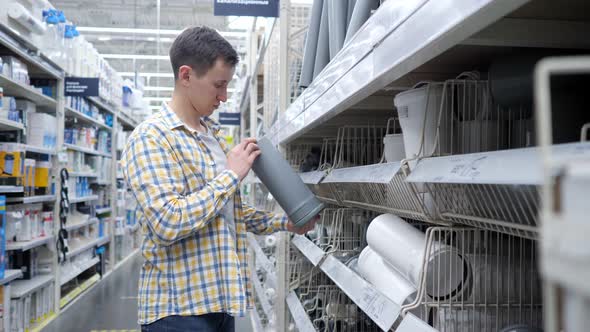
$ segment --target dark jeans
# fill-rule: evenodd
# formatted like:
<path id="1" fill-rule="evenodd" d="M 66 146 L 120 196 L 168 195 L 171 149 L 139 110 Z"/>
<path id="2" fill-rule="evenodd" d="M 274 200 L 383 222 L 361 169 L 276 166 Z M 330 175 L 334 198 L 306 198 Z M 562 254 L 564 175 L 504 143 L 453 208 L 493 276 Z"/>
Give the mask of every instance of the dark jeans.
<path id="1" fill-rule="evenodd" d="M 211 313 L 197 316 L 169 316 L 156 321 L 150 324 L 144 325 L 141 326 L 141 332 L 178 332 L 182 331 L 209 332 L 235 332 L 235 324 L 234 317 L 224 313 Z"/>

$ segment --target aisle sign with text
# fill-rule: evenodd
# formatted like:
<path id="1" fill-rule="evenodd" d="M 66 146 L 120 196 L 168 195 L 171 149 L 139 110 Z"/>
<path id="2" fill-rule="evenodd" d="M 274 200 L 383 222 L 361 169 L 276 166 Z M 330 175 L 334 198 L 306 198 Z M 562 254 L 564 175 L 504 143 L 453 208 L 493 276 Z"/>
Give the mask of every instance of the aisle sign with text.
<path id="1" fill-rule="evenodd" d="M 279 17 L 279 0 L 214 0 L 214 16 L 247 16 L 270 17 Z"/>
<path id="2" fill-rule="evenodd" d="M 65 96 L 73 96 L 90 97 L 99 95 L 99 78 L 72 77 L 65 77 Z"/>
<path id="3" fill-rule="evenodd" d="M 240 126 L 241 118 L 241 113 L 220 112 L 219 115 L 219 124 L 223 125 L 234 126 Z"/>

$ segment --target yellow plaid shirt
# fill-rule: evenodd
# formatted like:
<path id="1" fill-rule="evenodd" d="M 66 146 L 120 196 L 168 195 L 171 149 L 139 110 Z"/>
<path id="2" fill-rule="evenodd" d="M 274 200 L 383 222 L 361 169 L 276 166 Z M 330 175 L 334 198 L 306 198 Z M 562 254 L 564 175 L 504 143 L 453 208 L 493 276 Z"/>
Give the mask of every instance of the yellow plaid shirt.
<path id="1" fill-rule="evenodd" d="M 247 257 L 246 232 L 269 234 L 286 229 L 287 220 L 285 216 L 259 211 L 242 203 L 239 191 L 239 179 L 236 173 L 230 170 L 224 170 L 216 174 L 215 162 L 209 150 L 201 140 L 199 133 L 189 128 L 165 104 L 161 111 L 138 126 L 129 137 L 121 162 L 126 180 L 137 201 L 137 215 L 144 231 L 144 237 L 141 250 L 145 260 L 140 274 L 138 307 L 139 313 L 139 324 L 148 324 L 169 315 L 198 315 L 207 313 L 222 312 L 242 317 L 251 306 L 252 289 Z M 220 213 L 223 207 L 232 198 L 234 202 L 236 237 L 234 242 L 224 216 Z M 219 125 L 206 118 L 205 122 L 227 154 L 226 143 L 219 136 Z"/>

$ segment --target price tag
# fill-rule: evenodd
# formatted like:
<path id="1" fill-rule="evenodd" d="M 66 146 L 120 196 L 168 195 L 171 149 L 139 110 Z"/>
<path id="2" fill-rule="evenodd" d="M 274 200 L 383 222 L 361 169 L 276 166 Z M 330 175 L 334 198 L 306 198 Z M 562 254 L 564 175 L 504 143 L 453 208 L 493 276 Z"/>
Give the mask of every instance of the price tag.
<path id="1" fill-rule="evenodd" d="M 375 320 L 379 320 L 382 316 L 386 305 L 385 298 L 380 294 L 372 287 L 364 286 L 362 292 L 361 302 L 361 306 L 368 315 Z"/>
<path id="2" fill-rule="evenodd" d="M 57 157 L 58 155 L 58 160 L 60 163 L 64 163 L 64 164 L 68 162 L 68 155 L 66 151 L 67 150 L 61 150 L 60 152 L 59 150 Z"/>

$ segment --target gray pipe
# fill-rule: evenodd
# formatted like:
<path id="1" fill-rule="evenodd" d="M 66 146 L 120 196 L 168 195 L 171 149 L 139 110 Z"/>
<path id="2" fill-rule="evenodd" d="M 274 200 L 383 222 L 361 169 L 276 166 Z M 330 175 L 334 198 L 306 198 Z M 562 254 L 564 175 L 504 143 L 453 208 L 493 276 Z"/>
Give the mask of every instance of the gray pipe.
<path id="1" fill-rule="evenodd" d="M 333 59 L 343 46 L 346 35 L 346 25 L 348 5 L 348 0 L 328 0 L 328 19 L 330 36 L 329 37 L 329 46 L 330 60 Z"/>
<path id="2" fill-rule="evenodd" d="M 324 0 L 316 0 L 313 2 L 309 27 L 307 33 L 300 79 L 299 86 L 302 87 L 308 87 L 312 82 L 315 63 L 316 53 L 322 13 L 322 9 Z"/>
<path id="3" fill-rule="evenodd" d="M 261 155 L 257 158 L 253 164 L 252 169 L 261 181 L 267 188 L 280 206 L 281 206 L 295 226 L 300 227 L 304 225 L 323 210 L 324 204 L 320 202 L 291 167 L 288 163 L 267 138 L 263 138 L 257 141 L 261 151 Z"/>
<path id="4" fill-rule="evenodd" d="M 376 10 L 379 6 L 379 0 L 357 0 L 353 11 L 349 26 L 346 33 L 345 42 L 347 42 L 358 31 L 371 15 L 372 10 Z"/>
<path id="5" fill-rule="evenodd" d="M 348 31 L 348 27 L 350 23 L 354 8 L 357 1 L 358 0 L 348 0 L 347 17 L 346 24 L 346 28 Z"/>
<path id="6" fill-rule="evenodd" d="M 321 72 L 330 61 L 329 46 L 329 33 L 328 10 L 328 1 L 324 1 L 323 5 L 317 47 L 312 81 Z"/>

